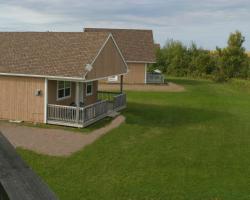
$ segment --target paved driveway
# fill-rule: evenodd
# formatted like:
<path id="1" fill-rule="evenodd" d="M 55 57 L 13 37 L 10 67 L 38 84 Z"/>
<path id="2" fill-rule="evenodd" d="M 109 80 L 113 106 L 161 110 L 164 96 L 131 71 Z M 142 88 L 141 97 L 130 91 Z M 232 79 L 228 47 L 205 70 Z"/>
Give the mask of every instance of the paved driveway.
<path id="1" fill-rule="evenodd" d="M 38 153 L 54 156 L 68 156 L 75 152 L 79 151 L 87 145 L 91 144 L 100 137 L 118 126 L 126 120 L 123 116 L 119 116 L 113 120 L 110 124 L 85 135 L 83 134 L 57 129 L 36 128 L 23 126 L 15 124 L 9 123 L 0 122 L 0 130 L 15 147 L 19 147 L 37 152 Z"/>

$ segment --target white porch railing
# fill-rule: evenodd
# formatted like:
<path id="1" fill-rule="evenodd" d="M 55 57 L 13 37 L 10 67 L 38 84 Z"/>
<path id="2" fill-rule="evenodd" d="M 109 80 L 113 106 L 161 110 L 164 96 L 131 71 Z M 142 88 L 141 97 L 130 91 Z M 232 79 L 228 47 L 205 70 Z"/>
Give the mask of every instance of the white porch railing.
<path id="1" fill-rule="evenodd" d="M 92 123 L 106 116 L 108 112 L 108 102 L 105 100 L 102 101 L 98 102 L 94 104 L 81 108 L 80 109 L 79 118 L 79 122 L 83 123 L 85 125 L 90 123 L 91 121 Z"/>
<path id="2" fill-rule="evenodd" d="M 98 98 L 102 100 L 106 100 L 108 101 L 110 106 L 109 105 L 109 109 L 116 111 L 118 111 L 125 108 L 126 106 L 126 94 L 124 93 L 107 92 L 103 91 L 98 91 Z"/>
<path id="3" fill-rule="evenodd" d="M 114 96 L 113 104 L 113 108 L 115 111 L 120 110 L 126 107 L 126 94 L 122 93 L 121 94 Z"/>
<path id="4" fill-rule="evenodd" d="M 75 123 L 76 121 L 76 111 L 77 111 L 76 107 L 68 106 L 56 105 L 52 104 L 48 104 L 47 116 L 47 120 L 64 121 L 64 122 Z"/>
<path id="5" fill-rule="evenodd" d="M 69 106 L 65 106 L 49 104 L 48 106 L 47 117 L 48 123 L 53 124 L 66 125 L 80 127 L 84 127 L 101 119 L 107 116 L 108 112 L 108 102 L 105 100 L 90 105 L 83 108 L 81 106 L 80 108 Z"/>
<path id="6" fill-rule="evenodd" d="M 147 83 L 164 83 L 164 75 L 160 74 L 152 73 L 147 73 Z"/>
<path id="7" fill-rule="evenodd" d="M 85 107 L 81 107 L 67 106 L 60 105 L 48 104 L 47 115 L 47 122 L 50 124 L 64 125 L 69 126 L 80 127 L 84 127 L 89 125 L 107 116 L 110 112 L 114 111 L 118 111 L 126 107 L 126 94 L 122 93 L 99 92 L 98 93 L 98 98 L 101 100 Z M 102 99 L 99 98 L 102 97 Z"/>

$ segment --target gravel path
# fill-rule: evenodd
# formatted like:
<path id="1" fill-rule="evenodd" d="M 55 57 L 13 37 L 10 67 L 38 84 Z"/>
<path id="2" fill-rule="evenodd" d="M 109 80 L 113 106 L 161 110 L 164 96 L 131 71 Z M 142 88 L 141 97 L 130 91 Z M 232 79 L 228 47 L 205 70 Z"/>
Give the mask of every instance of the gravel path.
<path id="1" fill-rule="evenodd" d="M 169 82 L 168 84 L 124 84 L 124 90 L 131 91 L 153 91 L 158 92 L 156 91 L 169 92 L 181 92 L 185 90 L 186 89 L 182 86 L 174 83 Z M 99 90 L 108 91 L 117 91 L 120 89 L 120 85 L 118 84 L 99 84 L 98 88 Z"/>
<path id="2" fill-rule="evenodd" d="M 26 149 L 31 150 L 35 152 L 52 156 L 69 156 L 73 153 L 78 151 L 97 140 L 98 138 L 121 125 L 125 120 L 125 116 L 117 116 L 111 123 L 104 127 L 96 130 L 86 135 L 74 132 L 67 131 L 59 129 L 55 129 L 37 128 L 22 126 L 15 124 L 0 122 L 0 130 L 15 147 L 20 147 Z"/>

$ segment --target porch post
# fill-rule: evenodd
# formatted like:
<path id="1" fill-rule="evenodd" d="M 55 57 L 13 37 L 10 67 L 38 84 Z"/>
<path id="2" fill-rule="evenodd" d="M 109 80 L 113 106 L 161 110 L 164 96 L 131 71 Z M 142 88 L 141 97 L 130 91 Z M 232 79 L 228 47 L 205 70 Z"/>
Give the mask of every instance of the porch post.
<path id="1" fill-rule="evenodd" d="M 46 124 L 47 123 L 48 111 L 48 80 L 46 77 L 45 80 L 44 95 L 43 94 L 44 98 L 44 123 Z"/>
<path id="2" fill-rule="evenodd" d="M 120 80 L 120 92 L 123 93 L 123 75 L 121 75 Z"/>
<path id="3" fill-rule="evenodd" d="M 79 87 L 79 82 L 76 82 L 76 89 L 75 96 L 76 110 L 76 120 L 77 124 L 79 121 L 79 113 L 80 109 L 79 108 L 80 104 L 79 93 L 80 92 Z"/>

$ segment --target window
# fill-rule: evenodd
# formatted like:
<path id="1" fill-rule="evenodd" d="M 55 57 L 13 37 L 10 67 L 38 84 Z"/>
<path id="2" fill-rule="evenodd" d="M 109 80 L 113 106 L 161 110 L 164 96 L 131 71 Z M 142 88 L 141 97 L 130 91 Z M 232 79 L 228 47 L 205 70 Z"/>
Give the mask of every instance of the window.
<path id="1" fill-rule="evenodd" d="M 93 82 L 90 82 L 86 83 L 86 96 L 89 96 L 93 94 Z"/>
<path id="2" fill-rule="evenodd" d="M 118 80 L 118 76 L 112 76 L 108 77 L 108 82 L 117 82 Z"/>
<path id="3" fill-rule="evenodd" d="M 58 81 L 57 84 L 57 99 L 59 100 L 63 99 L 68 98 L 71 96 L 71 82 L 67 81 Z"/>

